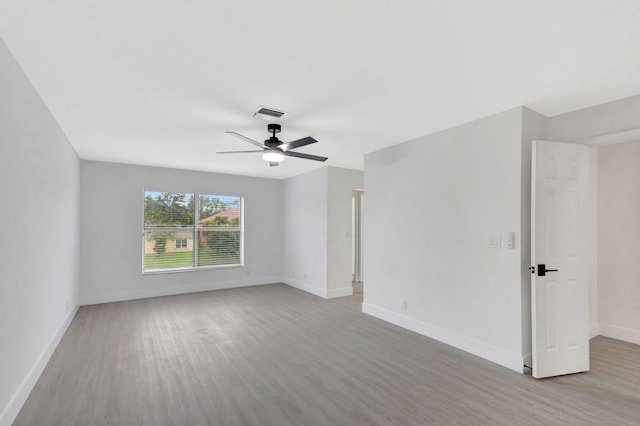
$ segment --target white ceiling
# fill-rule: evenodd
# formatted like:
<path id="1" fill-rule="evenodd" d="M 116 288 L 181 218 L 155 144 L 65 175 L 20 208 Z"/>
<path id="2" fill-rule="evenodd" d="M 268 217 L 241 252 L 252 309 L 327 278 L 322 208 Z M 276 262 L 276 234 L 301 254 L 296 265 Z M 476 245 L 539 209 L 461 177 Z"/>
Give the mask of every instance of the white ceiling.
<path id="1" fill-rule="evenodd" d="M 224 134 L 229 129 L 261 141 L 267 137 L 266 122 L 250 116 L 259 104 L 290 111 L 279 136 L 284 142 L 310 135 L 321 141 L 298 151 L 330 157 L 327 165 L 362 169 L 363 154 L 523 104 L 550 116 L 640 93 L 640 3 L 636 0 L 482 0 L 338 0 L 318 1 L 286 0 L 109 0 L 0 0 L 0 35 L 62 127 L 81 158 L 279 178 L 288 177 L 319 167 L 320 163 L 288 157 L 280 167 L 269 168 L 258 154 L 216 156 L 215 151 L 253 149 L 251 145 Z"/>

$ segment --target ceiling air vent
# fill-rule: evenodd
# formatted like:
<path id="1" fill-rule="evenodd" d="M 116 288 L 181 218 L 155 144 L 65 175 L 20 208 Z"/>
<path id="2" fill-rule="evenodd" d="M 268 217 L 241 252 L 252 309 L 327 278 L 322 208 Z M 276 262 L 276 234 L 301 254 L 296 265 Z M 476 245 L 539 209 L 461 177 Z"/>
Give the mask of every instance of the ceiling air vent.
<path id="1" fill-rule="evenodd" d="M 281 118 L 285 113 L 284 111 L 280 111 L 273 108 L 266 107 L 262 106 L 261 106 L 254 112 L 253 116 L 256 117 L 260 117 L 266 120 L 277 118 Z"/>

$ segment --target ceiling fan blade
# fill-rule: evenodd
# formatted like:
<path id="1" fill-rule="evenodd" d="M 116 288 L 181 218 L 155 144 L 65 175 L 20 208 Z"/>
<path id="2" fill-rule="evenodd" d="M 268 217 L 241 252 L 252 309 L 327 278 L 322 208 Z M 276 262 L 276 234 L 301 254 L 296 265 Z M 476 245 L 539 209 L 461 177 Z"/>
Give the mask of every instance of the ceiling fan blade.
<path id="1" fill-rule="evenodd" d="M 284 151 L 290 150 L 293 149 L 318 142 L 317 140 L 311 137 L 307 137 L 296 140 L 277 146 Z"/>
<path id="2" fill-rule="evenodd" d="M 264 150 L 250 150 L 246 151 L 232 151 L 218 152 L 215 153 L 219 154 L 228 154 L 247 153 L 251 153 L 264 152 Z"/>
<path id="3" fill-rule="evenodd" d="M 269 165 L 270 167 L 279 166 L 279 162 L 269 162 Z"/>
<path id="4" fill-rule="evenodd" d="M 329 158 L 325 157 L 319 156 L 301 153 L 296 152 L 292 151 L 283 151 L 283 155 L 289 156 L 306 159 L 311 160 L 320 161 L 324 162 Z"/>
<path id="5" fill-rule="evenodd" d="M 229 134 L 245 141 L 262 148 L 266 148 L 264 145 L 254 140 L 233 131 L 226 131 L 225 133 Z"/>

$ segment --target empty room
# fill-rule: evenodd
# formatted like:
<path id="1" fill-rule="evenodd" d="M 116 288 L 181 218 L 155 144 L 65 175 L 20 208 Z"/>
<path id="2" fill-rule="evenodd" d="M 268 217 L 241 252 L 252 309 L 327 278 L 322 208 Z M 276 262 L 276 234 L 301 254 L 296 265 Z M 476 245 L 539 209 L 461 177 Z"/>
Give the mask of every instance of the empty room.
<path id="1" fill-rule="evenodd" d="M 635 425 L 640 424 L 640 73 L 640 3 L 629 1 L 326 1 L 69 1 L 3 0 L 0 5 L 0 221 L 4 228 L 0 254 L 0 425 Z"/>

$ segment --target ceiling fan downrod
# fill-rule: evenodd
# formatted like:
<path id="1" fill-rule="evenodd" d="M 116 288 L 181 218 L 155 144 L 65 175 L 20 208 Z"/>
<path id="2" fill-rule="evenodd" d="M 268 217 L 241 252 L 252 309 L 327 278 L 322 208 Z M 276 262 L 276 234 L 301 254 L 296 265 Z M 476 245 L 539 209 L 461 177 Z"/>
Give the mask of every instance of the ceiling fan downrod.
<path id="1" fill-rule="evenodd" d="M 272 123 L 267 125 L 268 131 L 272 133 L 272 135 L 269 139 L 265 140 L 265 145 L 271 147 L 275 147 L 282 144 L 282 143 L 276 136 L 276 134 L 281 132 L 281 125 L 276 123 Z"/>

